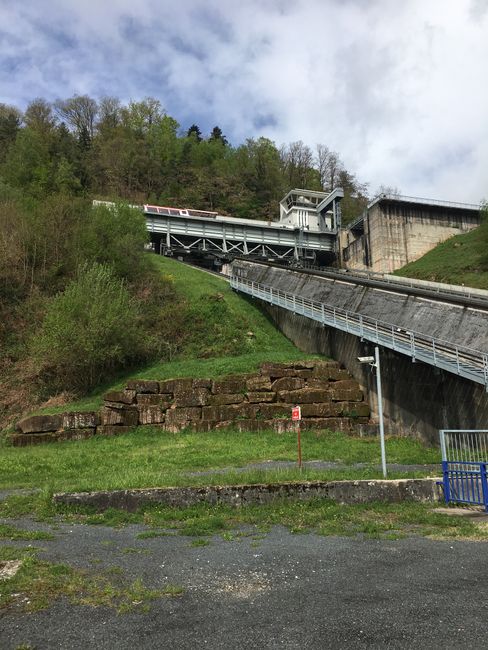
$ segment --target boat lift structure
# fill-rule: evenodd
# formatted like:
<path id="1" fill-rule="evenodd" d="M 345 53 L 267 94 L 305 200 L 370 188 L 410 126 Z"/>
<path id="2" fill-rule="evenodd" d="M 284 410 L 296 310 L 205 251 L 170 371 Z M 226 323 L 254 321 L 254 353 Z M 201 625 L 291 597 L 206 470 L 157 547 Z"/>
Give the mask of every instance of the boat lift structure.
<path id="1" fill-rule="evenodd" d="M 337 188 L 329 194 L 300 189 L 290 191 L 280 204 L 280 221 L 263 221 L 222 216 L 215 212 L 148 205 L 143 206 L 148 230 L 155 249 L 164 255 L 187 254 L 198 254 L 228 260 L 238 256 L 243 256 L 260 259 L 293 260 L 313 260 L 320 258 L 330 261 L 335 257 L 337 250 L 338 233 L 341 221 L 340 202 L 344 195 L 342 188 Z"/>

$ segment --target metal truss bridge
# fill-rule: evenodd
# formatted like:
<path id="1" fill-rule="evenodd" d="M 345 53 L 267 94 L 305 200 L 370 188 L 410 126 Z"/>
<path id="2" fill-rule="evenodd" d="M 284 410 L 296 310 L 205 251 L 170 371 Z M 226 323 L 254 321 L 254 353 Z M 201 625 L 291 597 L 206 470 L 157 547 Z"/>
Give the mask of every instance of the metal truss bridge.
<path id="1" fill-rule="evenodd" d="M 488 393 L 488 353 L 460 346 L 444 340 L 434 338 L 424 334 L 400 328 L 396 325 L 364 316 L 360 314 L 308 299 L 233 275 L 230 279 L 230 284 L 233 289 L 316 321 L 326 326 L 335 328 L 410 357 L 414 361 L 421 361 L 483 385 Z"/>
<path id="2" fill-rule="evenodd" d="M 169 255 L 179 252 L 207 254 L 226 259 L 242 256 L 266 259 L 293 260 L 303 259 L 314 260 L 318 254 L 325 254 L 331 257 L 335 255 L 337 244 L 337 229 L 313 231 L 269 221 L 261 221 L 220 216 L 215 213 L 207 213 L 145 205 L 143 208 L 146 219 L 147 227 L 159 253 Z"/>

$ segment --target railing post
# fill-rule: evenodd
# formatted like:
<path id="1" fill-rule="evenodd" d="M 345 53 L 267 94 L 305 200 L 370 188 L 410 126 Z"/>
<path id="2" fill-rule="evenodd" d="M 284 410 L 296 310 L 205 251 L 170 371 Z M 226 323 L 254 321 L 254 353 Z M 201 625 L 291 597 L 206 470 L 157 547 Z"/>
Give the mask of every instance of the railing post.
<path id="1" fill-rule="evenodd" d="M 443 486 L 445 502 L 449 504 L 450 498 L 450 487 L 449 480 L 448 461 L 444 460 L 442 461 L 443 481 Z"/>
<path id="2" fill-rule="evenodd" d="M 416 359 L 415 339 L 414 333 L 410 332 L 411 352 L 412 357 L 412 361 L 415 361 Z"/>
<path id="3" fill-rule="evenodd" d="M 482 488 L 483 497 L 483 501 L 484 507 L 486 512 L 488 512 L 488 484 L 487 480 L 486 463 L 481 461 L 480 465 L 480 469 Z"/>

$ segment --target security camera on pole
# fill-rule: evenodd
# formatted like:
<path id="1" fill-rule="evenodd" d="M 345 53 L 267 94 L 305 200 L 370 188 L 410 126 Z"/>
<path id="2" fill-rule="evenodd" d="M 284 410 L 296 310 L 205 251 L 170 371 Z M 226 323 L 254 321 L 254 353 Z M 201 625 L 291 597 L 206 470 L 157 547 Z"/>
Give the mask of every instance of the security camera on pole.
<path id="1" fill-rule="evenodd" d="M 358 361 L 363 364 L 367 364 L 376 369 L 377 396 L 378 402 L 378 411 L 380 435 L 381 454 L 383 477 L 387 479 L 386 457 L 384 431 L 382 391 L 381 379 L 379 347 L 375 345 L 375 356 L 358 357 Z"/>

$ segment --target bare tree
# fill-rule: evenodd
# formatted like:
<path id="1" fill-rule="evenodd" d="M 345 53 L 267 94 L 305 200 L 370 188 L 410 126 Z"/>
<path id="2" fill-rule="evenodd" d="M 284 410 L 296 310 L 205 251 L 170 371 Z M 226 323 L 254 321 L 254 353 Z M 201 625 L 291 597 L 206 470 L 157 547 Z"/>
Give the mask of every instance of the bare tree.
<path id="1" fill-rule="evenodd" d="M 282 146 L 280 150 L 280 155 L 286 176 L 290 187 L 297 187 L 306 188 L 310 179 L 310 173 L 314 166 L 314 159 L 312 150 L 301 141 L 291 142 L 288 146 Z"/>
<path id="2" fill-rule="evenodd" d="M 338 181 L 339 173 L 344 170 L 344 166 L 337 152 L 331 151 L 326 145 L 320 144 L 316 144 L 316 163 L 320 176 L 322 186 L 325 192 L 331 192 L 335 187 Z"/>
<path id="3" fill-rule="evenodd" d="M 57 99 L 54 105 L 55 110 L 59 117 L 75 130 L 79 138 L 93 138 L 95 121 L 98 111 L 98 104 L 95 100 L 86 95 L 76 95 L 66 100 Z"/>

